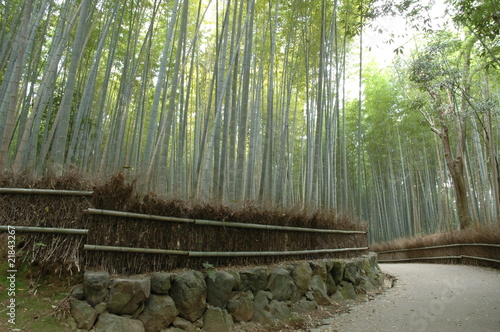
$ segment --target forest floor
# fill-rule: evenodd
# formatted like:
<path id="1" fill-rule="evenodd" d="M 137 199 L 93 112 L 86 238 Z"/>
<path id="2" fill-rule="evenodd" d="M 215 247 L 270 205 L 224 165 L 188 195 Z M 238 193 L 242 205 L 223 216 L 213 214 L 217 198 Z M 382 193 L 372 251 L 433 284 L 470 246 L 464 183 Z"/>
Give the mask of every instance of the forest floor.
<path id="1" fill-rule="evenodd" d="M 7 263 L 5 260 L 0 266 L 0 332 L 9 331 L 42 331 L 47 332 L 72 331 L 76 331 L 76 325 L 69 320 L 56 317 L 54 313 L 61 301 L 67 296 L 73 285 L 78 283 L 75 277 L 60 277 L 56 275 L 50 275 L 34 272 L 34 269 L 28 269 L 26 265 L 22 265 L 15 274 L 15 283 L 16 285 L 15 294 L 9 294 L 9 290 L 10 280 L 8 278 L 11 274 L 7 272 Z M 9 306 L 11 299 L 15 299 L 15 320 L 9 323 L 8 320 Z"/>
<path id="2" fill-rule="evenodd" d="M 396 277 L 397 281 L 392 289 L 388 290 L 371 301 L 350 308 L 348 313 L 332 317 L 324 322 L 323 326 L 308 331 L 314 332 L 335 332 L 398 331 L 415 332 L 476 331 L 487 332 L 500 331 L 500 271 L 489 268 L 459 265 L 421 264 L 380 264 L 382 271 Z"/>

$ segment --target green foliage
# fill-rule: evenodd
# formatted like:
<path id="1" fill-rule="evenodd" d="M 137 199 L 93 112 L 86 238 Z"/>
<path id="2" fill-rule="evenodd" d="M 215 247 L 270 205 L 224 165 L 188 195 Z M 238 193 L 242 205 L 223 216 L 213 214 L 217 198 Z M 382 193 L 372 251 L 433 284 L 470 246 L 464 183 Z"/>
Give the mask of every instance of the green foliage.
<path id="1" fill-rule="evenodd" d="M 489 58 L 491 62 L 487 63 L 487 67 L 495 66 L 496 67 L 500 66 L 500 47 L 499 43 L 500 29 L 500 6 L 496 0 L 449 0 L 453 7 L 453 20 L 458 24 L 465 27 L 475 35 L 480 40 L 481 48 L 480 56 L 484 58 Z"/>
<path id="2" fill-rule="evenodd" d="M 496 40 L 500 34 L 500 6 L 497 1 L 493 0 L 451 0 L 452 5 L 455 7 L 456 11 L 453 19 L 458 23 L 469 26 L 472 30 L 482 38 L 488 39 L 492 41 Z"/>
<path id="3" fill-rule="evenodd" d="M 387 137 L 396 137 L 395 128 L 398 115 L 394 112 L 397 108 L 397 100 L 398 92 L 395 86 L 391 83 L 391 79 L 389 74 L 370 66 L 365 72 L 365 81 L 363 106 L 365 115 L 364 122 L 366 128 L 364 138 L 365 144 L 373 151 L 382 149 L 389 144 L 394 144 L 394 140 L 388 140 Z"/>
<path id="4" fill-rule="evenodd" d="M 429 33 L 433 31 L 432 24 L 432 20 L 429 14 L 432 11 L 433 1 L 407 0 L 386 0 L 382 1 L 374 1 L 373 6 L 374 15 L 402 17 L 406 20 L 406 26 L 418 31 L 421 31 L 425 33 Z"/>
<path id="5" fill-rule="evenodd" d="M 358 35 L 363 27 L 368 22 L 380 14 L 376 9 L 375 5 L 378 0 L 358 0 L 356 1 L 342 1 L 339 8 L 338 18 L 339 22 L 339 30 L 347 37 L 348 41 Z"/>
<path id="6" fill-rule="evenodd" d="M 461 78 L 462 74 L 459 65 L 460 53 L 462 42 L 452 34 L 446 31 L 439 31 L 431 35 L 431 40 L 424 50 L 417 54 L 410 66 L 409 73 L 409 77 L 410 81 L 417 84 L 421 89 L 428 90 L 432 89 L 441 90 L 447 88 L 453 88 Z"/>
<path id="7" fill-rule="evenodd" d="M 424 54 L 414 61 L 410 70 L 410 75 L 409 77 L 411 81 L 421 85 L 424 85 L 433 81 L 442 74 L 441 68 L 438 64 L 433 61 L 434 60 L 431 54 Z"/>
<path id="8" fill-rule="evenodd" d="M 207 262 L 203 262 L 202 265 L 206 272 L 208 277 L 214 281 L 215 281 L 216 275 L 216 271 L 211 263 Z"/>

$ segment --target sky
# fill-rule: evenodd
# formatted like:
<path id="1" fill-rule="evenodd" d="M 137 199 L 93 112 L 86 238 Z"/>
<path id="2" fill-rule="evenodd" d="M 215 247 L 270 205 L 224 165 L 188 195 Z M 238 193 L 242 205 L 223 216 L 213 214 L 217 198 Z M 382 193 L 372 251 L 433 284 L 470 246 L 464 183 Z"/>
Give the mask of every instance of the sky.
<path id="1" fill-rule="evenodd" d="M 364 59 L 366 61 L 374 60 L 383 67 L 389 66 L 396 55 L 394 51 L 396 48 L 403 47 L 404 54 L 409 54 L 415 45 L 415 39 L 422 33 L 407 27 L 404 17 L 397 17 L 385 16 L 377 18 L 373 23 L 371 27 L 366 27 L 363 32 L 364 33 L 363 42 L 366 46 L 364 49 L 365 54 Z M 434 29 L 438 29 L 448 20 L 444 18 L 446 6 L 443 0 L 434 0 L 435 3 L 429 15 L 431 19 L 431 24 Z M 419 3 L 429 2 L 431 0 L 424 0 Z M 392 34 L 393 43 L 389 43 Z"/>
<path id="2" fill-rule="evenodd" d="M 383 16 L 376 19 L 368 26 L 363 29 L 363 63 L 365 67 L 367 63 L 375 62 L 380 69 L 390 67 L 396 56 L 395 48 L 403 48 L 402 58 L 409 56 L 416 45 L 419 38 L 423 33 L 407 27 L 406 20 L 400 16 Z M 350 66 L 348 70 L 346 82 L 346 93 L 348 99 L 358 99 L 359 95 L 359 64 L 359 38 L 352 46 L 352 52 L 348 55 Z M 441 28 L 450 19 L 445 17 L 445 12 L 446 6 L 443 0 L 421 0 L 420 4 L 430 1 L 435 2 L 429 15 L 431 19 L 431 27 L 436 30 Z M 388 42 L 392 39 L 391 43 Z"/>

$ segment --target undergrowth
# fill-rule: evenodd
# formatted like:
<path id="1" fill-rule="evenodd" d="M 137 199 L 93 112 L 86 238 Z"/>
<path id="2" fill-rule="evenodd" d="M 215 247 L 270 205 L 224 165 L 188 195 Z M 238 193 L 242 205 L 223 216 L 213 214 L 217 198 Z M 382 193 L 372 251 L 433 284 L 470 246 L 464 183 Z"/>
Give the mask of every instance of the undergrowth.
<path id="1" fill-rule="evenodd" d="M 69 321 L 61 317 L 56 317 L 55 311 L 59 306 L 62 300 L 68 295 L 68 291 L 72 285 L 81 282 L 82 275 L 73 275 L 65 273 L 61 274 L 54 274 L 54 270 L 50 271 L 47 267 L 43 267 L 31 264 L 20 259 L 23 254 L 22 250 L 18 247 L 16 260 L 15 285 L 15 295 L 7 291 L 10 286 L 10 281 L 6 278 L 12 275 L 8 268 L 6 260 L 2 260 L 2 264 L 0 264 L 0 317 L 0 331 L 11 331 L 11 329 L 17 329 L 20 331 L 44 331 L 48 332 L 73 331 L 74 329 Z M 15 315 L 15 325 L 8 323 L 7 308 L 12 298 L 15 299 L 16 308 Z M 7 252 L 5 246 L 1 246 L 0 253 L 1 257 L 7 257 Z M 0 234 L 0 243 L 6 243 L 6 234 Z"/>

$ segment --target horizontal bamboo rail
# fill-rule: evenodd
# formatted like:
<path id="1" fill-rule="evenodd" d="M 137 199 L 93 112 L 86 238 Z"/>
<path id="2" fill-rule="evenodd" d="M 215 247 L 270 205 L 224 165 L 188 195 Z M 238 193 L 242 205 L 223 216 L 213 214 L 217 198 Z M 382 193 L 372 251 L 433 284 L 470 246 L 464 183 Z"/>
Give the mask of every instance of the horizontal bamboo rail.
<path id="1" fill-rule="evenodd" d="M 368 247 L 363 247 L 361 248 L 351 248 L 329 249 L 317 249 L 313 250 L 291 251 L 277 251 L 261 252 L 257 251 L 247 252 L 205 252 L 195 251 L 189 252 L 189 256 L 194 257 L 225 257 L 248 256 L 278 256 L 301 255 L 312 254 L 335 253 L 353 251 L 359 251 L 368 250 Z"/>
<path id="2" fill-rule="evenodd" d="M 500 260 L 491 259 L 491 258 L 480 257 L 474 256 L 462 255 L 461 258 L 465 258 L 472 259 L 488 261 L 498 263 L 500 264 Z"/>
<path id="3" fill-rule="evenodd" d="M 301 227 L 283 226 L 260 224 L 218 221 L 199 219 L 181 218 L 137 213 L 109 210 L 89 208 L 89 209 L 84 210 L 84 213 L 95 215 L 105 215 L 118 217 L 131 218 L 154 220 L 171 222 L 186 223 L 199 225 L 225 227 L 246 228 L 254 229 L 275 230 L 290 231 L 307 232 L 326 233 L 349 234 L 366 234 L 366 231 L 343 230 L 321 229 L 307 228 Z"/>
<path id="4" fill-rule="evenodd" d="M 14 228 L 16 232 L 20 232 L 43 233 L 66 234 L 86 235 L 88 233 L 88 229 L 71 229 L 61 228 L 43 227 L 39 227 L 17 226 L 6 226 L 0 225 L 0 231 L 7 231 Z"/>
<path id="5" fill-rule="evenodd" d="M 500 260 L 497 260 L 489 258 L 473 256 L 464 255 L 460 255 L 458 256 L 447 256 L 425 257 L 408 258 L 400 259 L 396 259 L 388 260 L 378 259 L 379 264 L 380 263 L 390 263 L 405 262 L 412 261 L 427 260 L 448 259 L 461 259 L 465 258 L 472 259 L 488 261 L 500 264 Z"/>
<path id="6" fill-rule="evenodd" d="M 189 256 L 189 251 L 173 250 L 160 249 L 146 248 L 140 248 L 128 247 L 112 246 L 98 245 L 84 244 L 84 250 L 95 251 L 106 251 L 115 252 L 138 253 L 164 254 L 174 255 Z"/>
<path id="7" fill-rule="evenodd" d="M 461 243 L 457 244 L 439 245 L 434 246 L 420 247 L 412 248 L 398 249 L 383 251 L 378 251 L 377 254 L 393 253 L 398 252 L 402 252 L 418 250 L 434 249 L 441 248 L 453 247 L 472 246 L 485 246 L 496 247 L 500 248 L 500 244 L 496 244 L 476 243 L 465 243 L 459 244 Z"/>
<path id="8" fill-rule="evenodd" d="M 409 261 L 424 260 L 446 259 L 459 259 L 463 256 L 438 256 L 434 257 L 428 257 L 408 258 L 396 259 L 388 260 L 378 259 L 378 262 L 381 263 L 392 263 Z"/>
<path id="9" fill-rule="evenodd" d="M 142 248 L 112 246 L 94 245 L 84 244 L 84 250 L 99 251 L 125 252 L 130 253 L 145 253 L 162 254 L 179 255 L 193 257 L 228 257 L 251 256 L 263 256 L 286 255 L 299 255 L 323 253 L 331 253 L 353 251 L 357 251 L 368 250 L 368 247 L 356 248 L 325 249 L 294 251 L 273 251 L 263 252 L 256 251 L 224 252 L 209 252 L 193 251 L 171 250 L 162 249 Z"/>
<path id="10" fill-rule="evenodd" d="M 66 190 L 44 189 L 37 189 L 15 188 L 0 188 L 0 194 L 31 194 L 54 195 L 63 195 L 86 196 L 92 196 L 94 191 L 80 191 Z"/>

